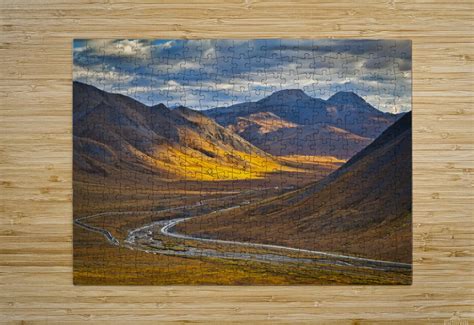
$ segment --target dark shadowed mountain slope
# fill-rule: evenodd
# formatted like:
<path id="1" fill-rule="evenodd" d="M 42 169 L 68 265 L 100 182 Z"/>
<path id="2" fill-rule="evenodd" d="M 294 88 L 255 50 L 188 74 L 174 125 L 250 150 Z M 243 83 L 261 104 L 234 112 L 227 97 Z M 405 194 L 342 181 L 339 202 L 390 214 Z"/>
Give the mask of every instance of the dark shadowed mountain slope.
<path id="1" fill-rule="evenodd" d="M 74 82 L 73 88 L 74 124 L 74 171 L 92 174 L 107 175 L 128 170 L 134 173 L 151 173 L 162 179 L 178 179 L 209 180 L 257 178 L 268 172 L 284 169 L 273 157 L 254 146 L 239 136 L 200 113 L 183 107 L 171 110 L 162 104 L 151 107 L 142 104 L 126 96 L 108 93 L 82 83 Z"/>
<path id="2" fill-rule="evenodd" d="M 321 99 L 310 97 L 301 90 L 291 89 L 276 92 L 265 98 L 256 102 L 243 103 L 230 106 L 211 109 L 203 112 L 208 116 L 213 118 L 221 125 L 229 127 L 251 143 L 274 155 L 330 155 L 346 159 L 365 147 L 377 136 L 397 119 L 397 115 L 382 112 L 376 109 L 355 93 L 349 92 L 338 92 L 326 101 Z M 270 131 L 266 126 L 262 126 L 262 116 L 271 116 L 272 121 L 278 120 Z"/>
<path id="3" fill-rule="evenodd" d="M 256 242 L 362 256 L 377 259 L 411 263 L 412 159 L 412 146 L 411 113 L 407 113 L 385 131 L 370 145 L 355 156 L 339 169 L 321 181 L 292 192 L 254 204 L 229 211 L 212 214 L 182 223 L 177 226 L 177 231 L 198 236 L 230 240 Z"/>

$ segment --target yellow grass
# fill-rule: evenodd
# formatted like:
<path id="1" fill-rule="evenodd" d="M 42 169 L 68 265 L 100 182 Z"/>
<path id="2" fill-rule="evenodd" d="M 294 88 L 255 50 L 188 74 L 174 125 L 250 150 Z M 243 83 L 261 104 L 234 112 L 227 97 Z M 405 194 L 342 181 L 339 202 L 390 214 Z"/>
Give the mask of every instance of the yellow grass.
<path id="1" fill-rule="evenodd" d="M 168 171 L 173 178 L 184 180 L 213 181 L 226 180 L 263 179 L 266 174 L 278 171 L 295 172 L 301 171 L 300 169 L 287 166 L 269 156 L 258 155 L 234 150 L 226 150 L 204 142 L 199 144 L 200 147 L 212 153 L 215 157 L 210 157 L 197 150 L 191 149 L 188 147 L 176 147 L 168 146 L 165 151 L 163 148 L 157 149 L 157 153 L 153 157 L 146 154 L 133 148 L 130 148 L 136 156 L 146 162 L 152 167 L 156 167 Z"/>
<path id="2" fill-rule="evenodd" d="M 308 164 L 327 165 L 342 164 L 346 162 L 347 160 L 337 158 L 333 156 L 319 156 L 299 155 L 290 155 L 286 156 L 279 156 L 278 158 L 282 159 L 282 160 L 290 162 L 294 162 Z"/>

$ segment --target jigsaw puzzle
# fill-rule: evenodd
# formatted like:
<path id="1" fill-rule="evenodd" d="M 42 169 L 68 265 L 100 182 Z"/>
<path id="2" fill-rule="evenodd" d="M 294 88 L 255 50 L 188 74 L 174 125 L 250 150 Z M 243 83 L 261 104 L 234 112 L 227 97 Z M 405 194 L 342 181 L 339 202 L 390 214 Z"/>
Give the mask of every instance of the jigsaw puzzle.
<path id="1" fill-rule="evenodd" d="M 75 40 L 73 44 L 73 133 L 74 283 L 91 285 L 172 284 L 271 285 L 306 284 L 410 284 L 412 271 L 412 137 L 411 114 L 411 42 L 404 40 L 155 40 L 134 39 L 130 40 Z"/>

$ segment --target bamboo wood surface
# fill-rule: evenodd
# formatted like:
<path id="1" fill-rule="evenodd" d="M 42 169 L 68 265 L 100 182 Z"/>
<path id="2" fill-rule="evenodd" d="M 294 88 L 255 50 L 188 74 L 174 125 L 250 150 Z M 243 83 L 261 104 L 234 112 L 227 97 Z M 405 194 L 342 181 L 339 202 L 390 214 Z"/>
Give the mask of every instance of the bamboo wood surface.
<path id="1" fill-rule="evenodd" d="M 417 324 L 422 323 L 467 324 L 474 319 L 473 228 L 473 115 L 474 1 L 308 1 L 163 1 L 156 3 L 150 0 L 131 1 L 1 0 L 0 5 L 0 58 L 0 322 L 55 323 L 95 321 L 104 324 L 151 324 L 170 322 L 208 322 L 327 323 L 332 322 Z M 214 287 L 81 287 L 72 285 L 72 71 L 72 38 L 282 38 L 396 38 L 413 39 L 414 184 L 414 277 L 412 286 Z"/>

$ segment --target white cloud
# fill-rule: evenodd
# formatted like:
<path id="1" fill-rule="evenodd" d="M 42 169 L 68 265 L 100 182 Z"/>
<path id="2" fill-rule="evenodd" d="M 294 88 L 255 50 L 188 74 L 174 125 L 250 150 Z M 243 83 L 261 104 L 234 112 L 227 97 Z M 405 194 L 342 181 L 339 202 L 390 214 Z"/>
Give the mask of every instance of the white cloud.
<path id="1" fill-rule="evenodd" d="M 126 57 L 150 58 L 151 52 L 151 42 L 144 40 L 99 40 L 87 40 L 86 44 L 80 48 L 76 48 L 75 51 L 81 52 L 82 51 L 89 51 L 97 55 L 105 56 Z"/>
<path id="2" fill-rule="evenodd" d="M 122 72 L 117 71 L 112 69 L 98 69 L 86 68 L 78 66 L 74 66 L 73 71 L 73 80 L 82 82 L 93 85 L 105 91 L 117 93 L 121 93 L 126 95 L 131 92 L 131 88 L 130 83 L 135 77 L 134 75 Z M 151 90 L 149 87 L 144 87 L 143 92 Z"/>

